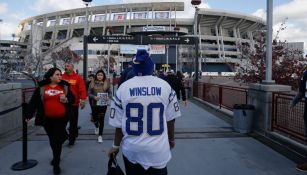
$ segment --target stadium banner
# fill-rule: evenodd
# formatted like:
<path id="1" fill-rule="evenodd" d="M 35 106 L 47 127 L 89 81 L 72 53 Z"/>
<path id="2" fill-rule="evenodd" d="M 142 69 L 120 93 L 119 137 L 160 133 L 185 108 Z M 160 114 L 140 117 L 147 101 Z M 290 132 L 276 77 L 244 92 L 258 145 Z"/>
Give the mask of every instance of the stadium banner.
<path id="1" fill-rule="evenodd" d="M 104 21 L 105 19 L 105 15 L 95 15 L 94 20 L 94 22 Z"/>
<path id="2" fill-rule="evenodd" d="M 70 18 L 63 18 L 62 21 L 62 25 L 69 25 L 70 23 Z"/>
<path id="3" fill-rule="evenodd" d="M 121 21 L 127 19 L 125 17 L 127 16 L 123 13 L 118 13 L 120 14 L 114 14 L 114 16 L 113 20 L 116 21 Z"/>
<path id="4" fill-rule="evenodd" d="M 147 17 L 147 13 L 145 12 L 140 12 L 136 13 L 133 13 L 133 18 L 136 19 L 146 19 Z"/>
<path id="5" fill-rule="evenodd" d="M 150 50 L 150 54 L 165 54 L 165 45 L 149 45 L 149 50 L 150 48 L 149 52 Z"/>
<path id="6" fill-rule="evenodd" d="M 164 26 L 144 26 L 143 29 L 143 31 L 165 31 L 166 30 Z"/>
<path id="7" fill-rule="evenodd" d="M 123 54 L 136 54 L 137 50 L 138 49 L 142 49 L 149 50 L 149 46 L 147 45 L 135 45 L 125 44 L 121 44 L 120 47 L 120 53 Z"/>
<path id="8" fill-rule="evenodd" d="M 169 12 L 155 12 L 155 18 L 158 19 L 168 19 L 169 17 Z"/>

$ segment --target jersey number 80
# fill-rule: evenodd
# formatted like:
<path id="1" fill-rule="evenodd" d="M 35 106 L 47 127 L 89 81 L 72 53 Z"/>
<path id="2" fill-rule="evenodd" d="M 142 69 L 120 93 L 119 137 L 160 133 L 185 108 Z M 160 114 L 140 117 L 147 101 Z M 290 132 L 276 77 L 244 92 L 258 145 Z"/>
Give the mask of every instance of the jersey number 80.
<path id="1" fill-rule="evenodd" d="M 128 135 L 133 135 L 137 136 L 141 135 L 144 131 L 143 130 L 143 120 L 144 106 L 140 103 L 128 103 L 126 107 L 126 114 L 127 118 L 126 123 L 126 131 Z M 147 133 L 151 136 L 160 135 L 163 133 L 164 129 L 163 119 L 164 105 L 161 103 L 150 103 L 147 107 Z M 153 109 L 159 109 L 159 129 L 155 130 L 153 130 Z M 131 130 L 130 125 L 132 123 L 137 123 L 138 127 L 137 126 L 137 130 Z M 137 116 L 131 116 L 131 109 L 137 109 Z"/>

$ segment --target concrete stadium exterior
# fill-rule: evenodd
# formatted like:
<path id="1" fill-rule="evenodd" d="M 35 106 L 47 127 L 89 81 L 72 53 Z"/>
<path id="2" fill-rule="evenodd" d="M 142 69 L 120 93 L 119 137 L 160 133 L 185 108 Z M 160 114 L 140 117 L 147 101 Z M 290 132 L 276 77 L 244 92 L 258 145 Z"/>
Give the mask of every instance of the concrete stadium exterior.
<path id="1" fill-rule="evenodd" d="M 172 36 L 176 35 L 197 36 L 200 38 L 199 52 L 202 71 L 220 72 L 214 68 L 224 65 L 230 65 L 239 61 L 241 52 L 239 46 L 247 43 L 252 44 L 255 38 L 254 33 L 265 28 L 265 22 L 260 18 L 252 16 L 218 10 L 206 9 L 200 9 L 195 13 L 194 18 L 178 18 L 177 12 L 184 12 L 184 2 L 160 2 L 156 3 L 138 3 L 98 6 L 88 7 L 89 17 L 89 34 L 94 35 L 157 35 Z M 83 54 L 82 38 L 86 22 L 86 8 L 75 9 L 44 14 L 26 19 L 21 22 L 19 28 L 19 37 L 21 42 L 25 42 L 29 44 L 36 45 L 44 56 L 49 57 L 51 52 L 58 50 L 62 47 L 68 46 L 79 54 Z M 186 71 L 193 71 L 193 65 L 195 53 L 195 47 L 184 45 L 170 45 L 165 47 L 166 53 L 158 54 L 153 54 L 152 57 L 158 69 L 168 61 L 169 65 L 174 69 Z M 131 58 L 132 54 L 121 51 L 123 46 L 116 44 L 99 44 L 97 45 L 89 45 L 89 70 L 94 70 L 106 64 L 102 60 L 106 58 L 107 50 L 115 61 L 113 69 L 119 71 Z M 40 35 L 32 30 L 38 26 Z M 82 70 L 82 63 L 79 63 L 79 69 Z M 30 33 L 35 33 L 32 37 Z M 30 38 L 36 38 L 34 44 L 34 39 Z"/>

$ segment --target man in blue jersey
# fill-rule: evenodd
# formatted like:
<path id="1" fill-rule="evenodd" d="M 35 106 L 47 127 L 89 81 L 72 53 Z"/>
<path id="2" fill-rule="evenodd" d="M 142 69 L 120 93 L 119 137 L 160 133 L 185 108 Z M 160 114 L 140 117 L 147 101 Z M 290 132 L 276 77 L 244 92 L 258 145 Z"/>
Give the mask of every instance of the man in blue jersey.
<path id="1" fill-rule="evenodd" d="M 112 101 L 111 108 L 111 112 L 109 120 L 109 124 L 116 128 L 114 142 L 112 147 L 109 152 L 109 156 L 116 156 L 121 146 L 127 175 L 143 175 L 147 174 L 154 175 L 167 175 L 167 169 L 166 165 L 171 158 L 171 154 L 170 149 L 175 146 L 174 131 L 174 127 L 175 119 L 181 115 L 175 91 L 170 86 L 167 82 L 159 78 L 152 76 L 153 72 L 153 63 L 146 50 L 138 50 L 136 56 L 133 61 L 132 68 L 136 76 L 124 82 L 117 91 Z"/>

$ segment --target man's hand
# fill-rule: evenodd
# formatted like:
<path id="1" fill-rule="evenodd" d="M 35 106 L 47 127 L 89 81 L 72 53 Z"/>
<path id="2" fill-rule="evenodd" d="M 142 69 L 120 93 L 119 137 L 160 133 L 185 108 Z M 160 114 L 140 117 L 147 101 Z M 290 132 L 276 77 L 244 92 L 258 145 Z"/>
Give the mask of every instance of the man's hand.
<path id="1" fill-rule="evenodd" d="M 173 149 L 175 146 L 175 140 L 173 139 L 174 140 L 169 140 L 170 149 Z"/>
<path id="2" fill-rule="evenodd" d="M 80 100 L 79 104 L 81 109 L 84 109 L 85 105 L 85 100 Z"/>
<path id="3" fill-rule="evenodd" d="M 97 101 L 101 98 L 97 96 L 96 96 L 93 98 Z"/>
<path id="4" fill-rule="evenodd" d="M 111 147 L 113 148 L 110 148 L 109 152 L 108 150 L 108 157 L 112 157 L 110 156 L 114 157 L 118 154 L 119 150 L 119 148 Z"/>

